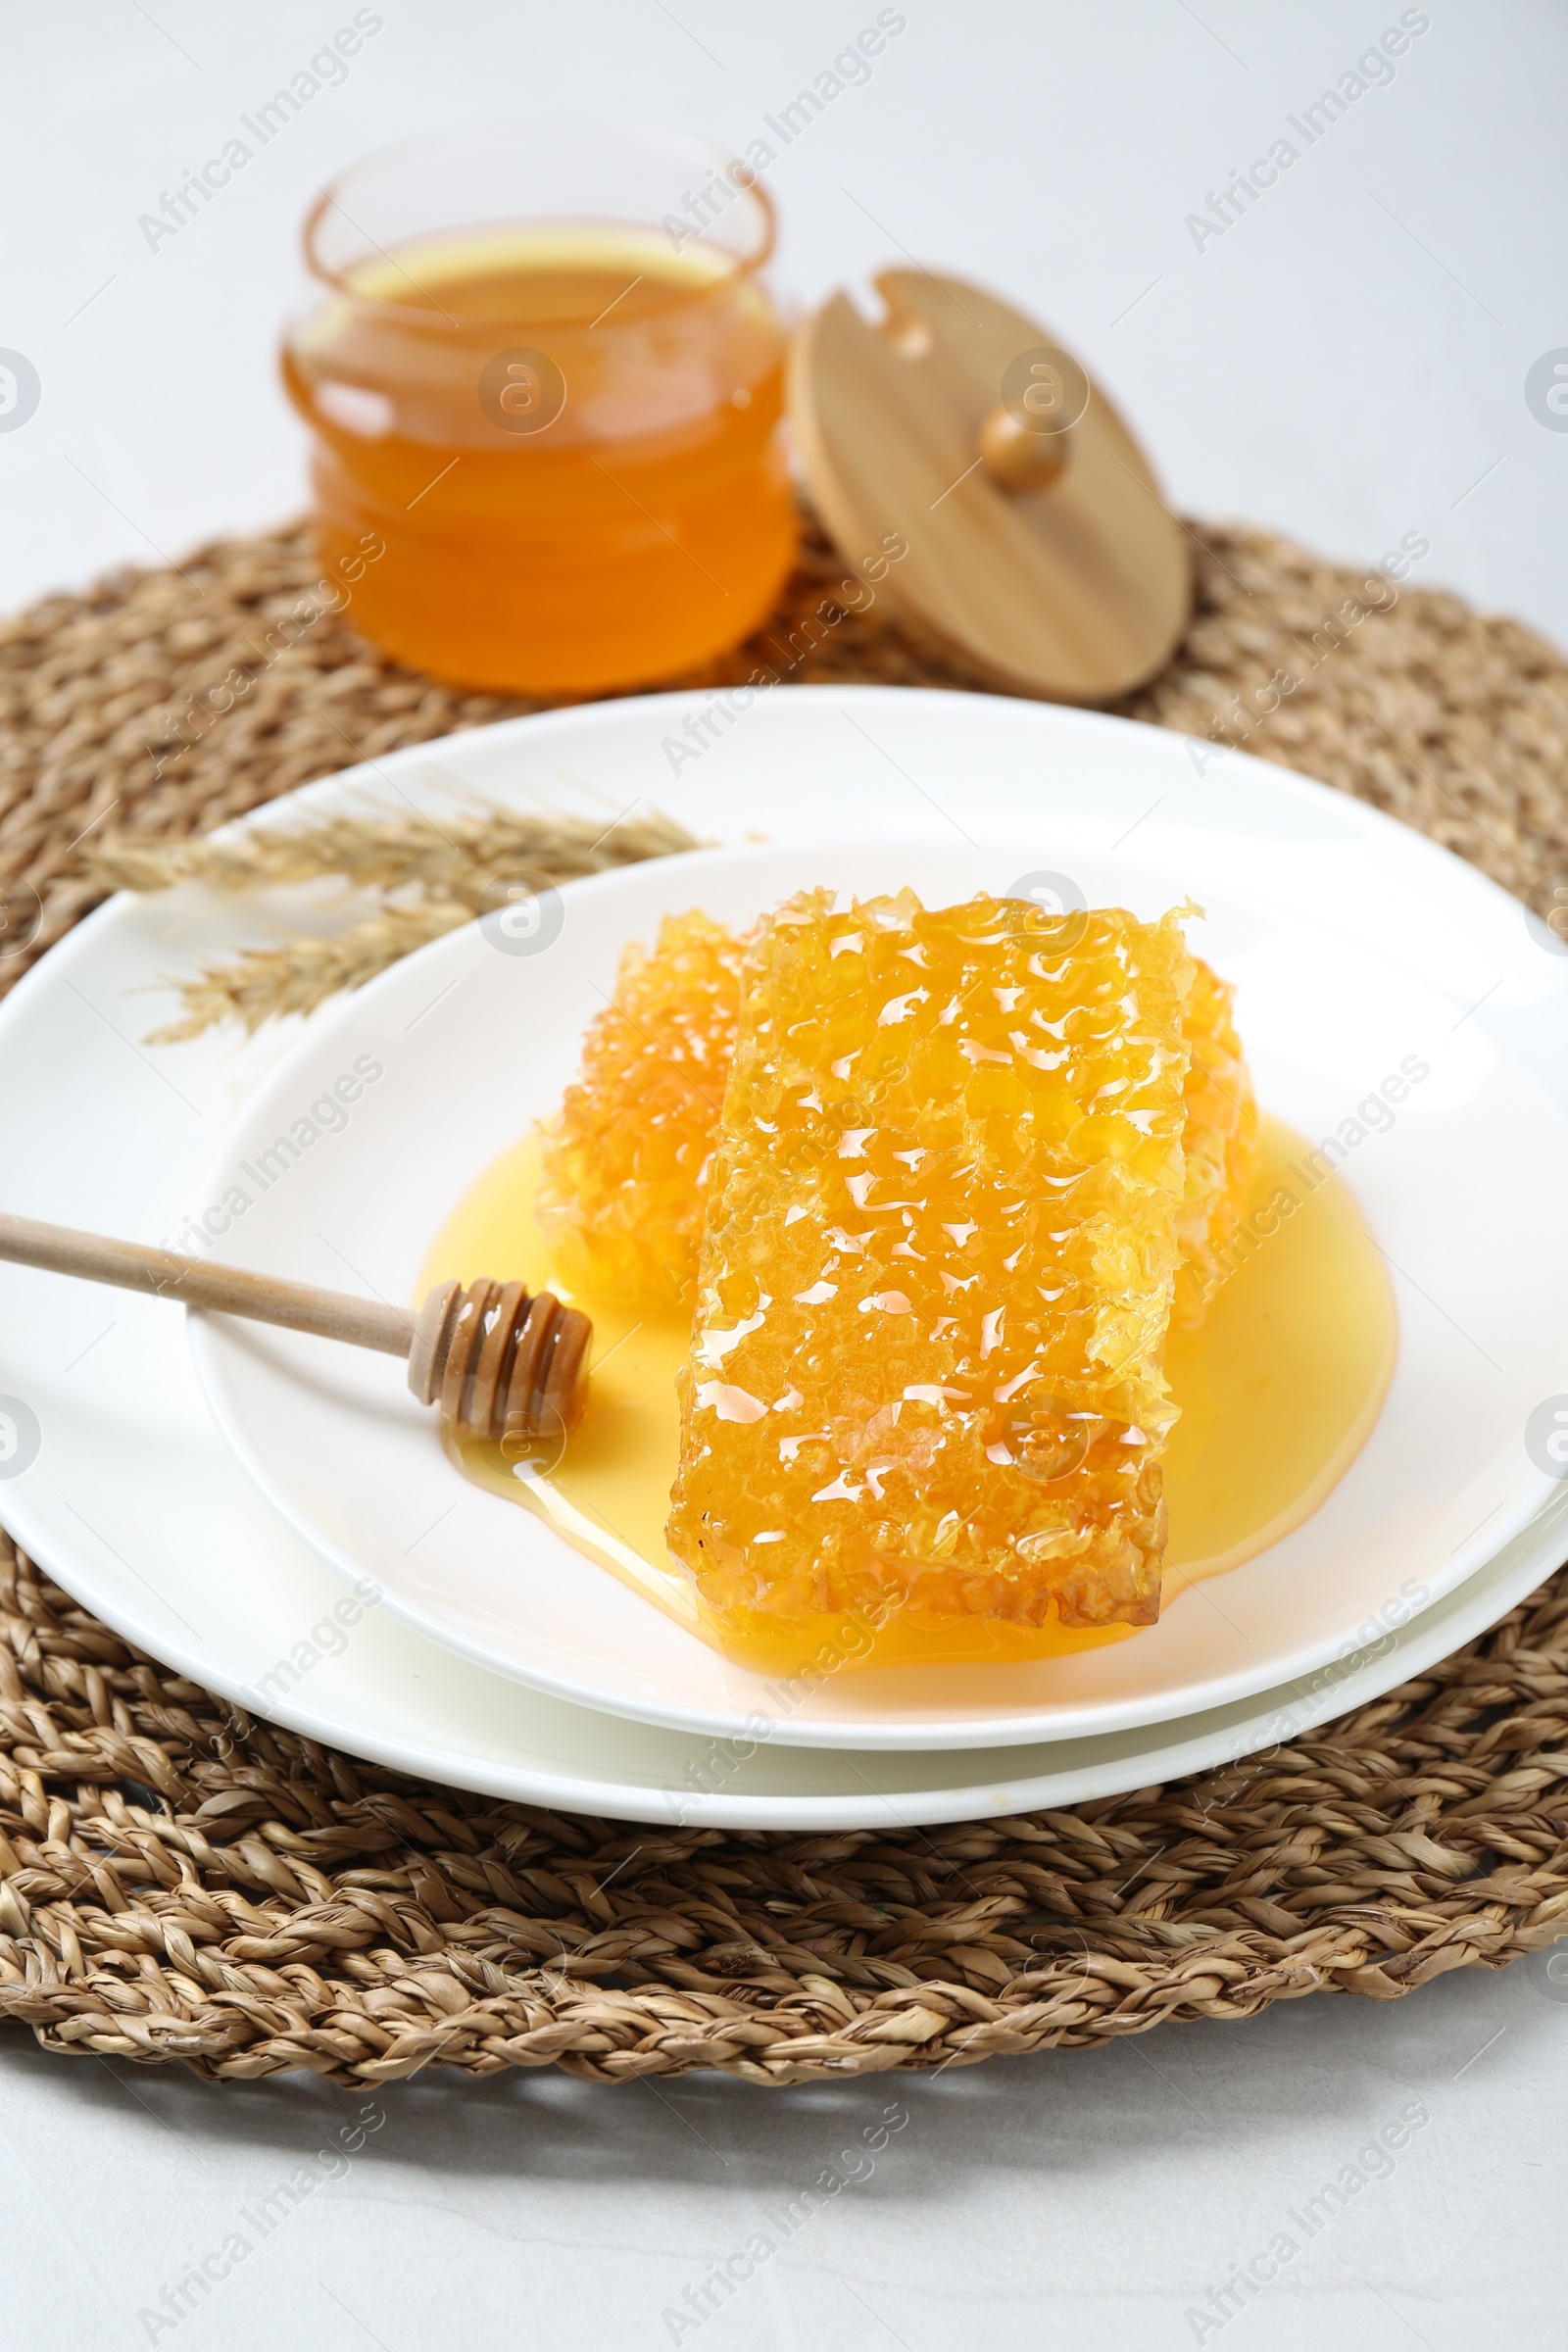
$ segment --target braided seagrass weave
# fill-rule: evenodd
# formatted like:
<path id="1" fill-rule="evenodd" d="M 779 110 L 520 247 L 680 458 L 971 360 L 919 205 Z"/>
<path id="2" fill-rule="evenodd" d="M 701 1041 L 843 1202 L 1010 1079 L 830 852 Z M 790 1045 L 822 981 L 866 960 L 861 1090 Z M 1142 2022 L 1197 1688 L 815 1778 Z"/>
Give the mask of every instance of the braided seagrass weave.
<path id="1" fill-rule="evenodd" d="M 346 2083 L 379 2083 L 438 2064 L 479 2073 L 548 2063 L 605 2082 L 713 2066 L 767 2083 L 1092 2043 L 1178 2017 L 1243 2015 L 1318 1988 L 1395 1997 L 1456 1966 L 1501 1964 L 1568 1930 L 1568 1569 L 1485 1638 L 1380 1700 L 1264 1755 L 1194 1779 L 1058 1812 L 937 1829 L 793 1836 L 618 1825 L 444 1790 L 332 1752 L 245 1716 L 138 1653 L 51 1586 L 0 1536 L 0 2009 L 55 2049 L 185 2064 L 216 2079 L 308 2068 Z M 0 624 L 0 886 L 37 920 L 36 954 L 102 895 L 88 861 L 100 845 L 182 838 L 336 767 L 527 707 L 455 693 L 382 662 L 338 615 L 313 609 L 309 543 L 300 530 L 202 549 L 179 570 L 122 574 Z M 1197 528 L 1198 612 L 1178 661 L 1128 711 L 1221 745 L 1228 739 L 1368 799 L 1433 835 L 1522 895 L 1568 867 L 1568 664 L 1526 631 L 1436 593 L 1329 565 L 1256 530 Z M 952 684 L 882 613 L 834 607 L 838 564 L 813 535 L 773 623 L 711 675 Z M 192 700 L 238 668 L 250 682 L 224 716 Z"/>

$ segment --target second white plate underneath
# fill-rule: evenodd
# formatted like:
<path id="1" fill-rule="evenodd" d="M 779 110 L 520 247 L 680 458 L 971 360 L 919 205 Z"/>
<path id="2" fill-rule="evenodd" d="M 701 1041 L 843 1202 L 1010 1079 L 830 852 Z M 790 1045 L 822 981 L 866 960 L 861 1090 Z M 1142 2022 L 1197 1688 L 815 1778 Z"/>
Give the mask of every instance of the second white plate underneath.
<path id="1" fill-rule="evenodd" d="M 1409 834 L 1323 788 L 1255 768 L 1230 806 L 1178 809 L 1117 856 L 1096 845 L 1103 813 L 1059 766 L 1051 802 L 1050 851 L 1089 897 L 1153 915 L 1191 893 L 1207 910 L 1196 942 L 1241 989 L 1239 1016 L 1265 1106 L 1307 1135 L 1330 1133 L 1384 1069 L 1419 1066 L 1421 1084 L 1345 1172 L 1397 1278 L 1404 1344 L 1384 1412 L 1361 1455 L 1309 1522 L 1220 1581 L 1184 1593 L 1135 1642 L 1032 1664 L 864 1670 L 826 1677 L 778 1716 L 775 1741 L 843 1749 L 978 1747 L 1106 1734 L 1224 1707 L 1320 1668 L 1388 1618 L 1447 1593 L 1533 1519 L 1551 1488 L 1522 1441 L 1531 1409 L 1564 1382 L 1568 1240 L 1553 1207 L 1568 1180 L 1568 1123 L 1546 1087 L 1450 1005 L 1376 913 L 1324 887 L 1337 852 L 1385 861 L 1405 914 L 1426 891 L 1438 921 L 1453 889 L 1528 981 L 1543 958 L 1500 894 Z M 447 937 L 327 1011 L 245 1105 L 207 1176 L 204 1199 L 256 1190 L 248 1173 L 356 1063 L 381 1072 L 347 1123 L 237 1214 L 221 1249 L 239 1263 L 327 1283 L 353 1277 L 375 1295 L 409 1300 L 430 1237 L 481 1170 L 558 1099 L 627 941 L 652 937 L 662 913 L 696 906 L 737 922 L 811 883 L 866 892 L 910 884 L 934 905 L 1008 884 L 1042 860 L 1042 834 L 1020 831 L 1017 798 L 1001 781 L 965 799 L 967 844 L 888 828 L 876 839 L 696 854 L 566 886 L 561 935 L 539 956 L 503 955 L 477 926 Z M 734 1739 L 778 1711 L 774 1686 L 719 1657 L 522 1512 L 461 1480 L 392 1362 L 215 1317 L 192 1325 L 198 1365 L 218 1422 L 271 1503 L 344 1576 L 371 1580 L 391 1611 L 470 1658 L 557 1696 L 705 1736 Z M 821 769 L 825 751 L 782 716 L 753 753 Z M 1169 739 L 1124 728 L 1133 745 L 1168 763 Z"/>
<path id="2" fill-rule="evenodd" d="M 345 1633 L 340 1580 L 262 1499 L 210 1421 L 177 1315 L 158 1302 L 0 1264 L 0 1391 L 24 1401 L 40 1427 L 37 1454 L 0 1483 L 0 1520 L 85 1607 L 196 1681 L 306 1736 L 403 1771 L 494 1795 L 626 1819 L 800 1831 L 935 1823 L 1106 1797 L 1270 1744 L 1375 1698 L 1486 1629 L 1555 1567 L 1567 1548 L 1564 1486 L 1529 1530 L 1411 1622 L 1392 1608 L 1355 1651 L 1289 1687 L 1184 1724 L 1015 1750 L 881 1755 L 785 1747 L 770 1738 L 718 1742 L 593 1712 L 503 1679 L 372 1607 Z M 842 795 L 828 784 L 821 730 L 834 726 L 864 753 L 844 829 L 898 828 L 912 808 L 960 838 L 928 801 L 969 753 L 958 810 L 1033 824 L 1048 851 L 1065 784 L 1099 810 L 1098 847 L 1161 824 L 1163 795 L 1190 818 L 1188 746 L 1089 712 L 939 694 L 783 691 L 673 779 L 663 746 L 703 739 L 706 697 L 675 695 L 511 721 L 384 758 L 257 812 L 265 824 L 352 809 L 443 811 L 472 794 L 523 809 L 556 807 L 608 823 L 643 793 L 708 838 L 815 838 L 831 831 Z M 299 1031 L 289 1022 L 238 1049 L 223 1032 L 159 1051 L 138 1042 L 176 1008 L 164 975 L 305 929 L 334 932 L 359 911 L 295 888 L 253 904 L 189 889 L 163 900 L 119 899 L 83 922 L 0 1006 L 0 1094 L 32 1113 L 0 1129 L 0 1200 L 16 1211 L 152 1242 L 174 1242 L 203 1201 L 201 1174 L 235 1110 Z M 1443 995 L 1449 1029 L 1481 1028 L 1500 1054 L 1530 1054 L 1561 1094 L 1567 960 L 1540 952 L 1524 970 L 1506 953 L 1521 911 L 1492 891 L 1475 900 L 1452 861 L 1413 844 L 1443 887 L 1416 892 L 1408 918 L 1383 857 L 1346 803 L 1298 815 L 1298 837 L 1334 860 L 1358 926 L 1385 903 L 1393 948 Z M 1238 754 L 1234 770 L 1266 800 L 1274 775 Z M 748 743 L 778 725 L 779 760 L 758 764 Z M 799 698 L 820 706 L 808 732 L 790 713 Z"/>

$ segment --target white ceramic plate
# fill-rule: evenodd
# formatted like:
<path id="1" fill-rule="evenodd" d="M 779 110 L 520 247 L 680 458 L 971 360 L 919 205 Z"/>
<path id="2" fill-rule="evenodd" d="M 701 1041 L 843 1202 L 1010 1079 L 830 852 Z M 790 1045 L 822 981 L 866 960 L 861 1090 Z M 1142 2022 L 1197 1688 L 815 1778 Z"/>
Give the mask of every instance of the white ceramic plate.
<path id="1" fill-rule="evenodd" d="M 1247 1564 L 1167 1603 L 1159 1624 L 1124 1643 L 1033 1663 L 865 1669 L 823 1679 L 775 1735 L 782 1742 L 862 1748 L 986 1745 L 1102 1734 L 1222 1706 L 1319 1667 L 1394 1595 L 1449 1592 L 1536 1514 L 1549 1486 L 1520 1437 L 1533 1406 L 1568 1382 L 1568 1232 L 1555 1208 L 1568 1192 L 1568 1122 L 1545 1089 L 1454 1011 L 1448 994 L 1384 951 L 1383 898 L 1357 921 L 1330 883 L 1335 847 L 1389 863 L 1383 887 L 1409 906 L 1451 862 L 1336 795 L 1281 774 L 1185 794 L 1191 800 L 1107 856 L 1103 809 L 1068 770 L 1035 787 L 1041 817 L 1025 831 L 1006 780 L 967 791 L 964 840 L 938 842 L 889 811 L 882 840 L 697 853 L 566 887 L 560 935 L 534 955 L 503 954 L 482 926 L 448 936 L 327 1011 L 241 1110 L 205 1180 L 203 1201 L 249 1200 L 217 1247 L 237 1263 L 412 1302 L 431 1237 L 484 1167 L 558 1102 L 629 939 L 651 940 L 662 913 L 697 906 L 737 924 L 813 883 L 865 893 L 909 885 L 938 906 L 1046 867 L 1068 871 L 1089 900 L 1155 915 L 1190 893 L 1206 907 L 1201 949 L 1240 985 L 1239 1017 L 1263 1105 L 1313 1140 L 1335 1129 L 1389 1072 L 1429 1070 L 1348 1159 L 1346 1173 L 1397 1278 L 1405 1343 L 1380 1421 L 1359 1457 L 1310 1521 Z M 683 1730 L 733 1738 L 769 1703 L 770 1682 L 729 1663 L 526 1513 L 461 1479 L 395 1360 L 216 1316 L 191 1323 L 198 1368 L 219 1424 L 278 1512 L 346 1576 L 372 1579 L 394 1614 L 481 1663 L 560 1696 Z M 820 695 L 796 704 L 746 749 L 760 778 L 808 772 L 853 810 L 868 780 L 866 740 Z M 300 1117 L 356 1067 L 380 1071 L 334 1131 L 262 1190 L 255 1171 Z M 927 770 L 961 772 L 975 707 L 924 725 Z M 1509 945 L 1526 979 L 1545 960 L 1515 918 Z M 1495 895 L 1459 868 L 1486 916 Z"/>
<path id="2" fill-rule="evenodd" d="M 41 1449 L 25 1471 L 0 1484 L 0 1517 L 53 1575 L 128 1638 L 209 1686 L 307 1734 L 391 1765 L 487 1791 L 628 1818 L 804 1828 L 956 1819 L 1108 1794 L 1248 1751 L 1368 1699 L 1475 1635 L 1548 1573 L 1564 1553 L 1561 1490 L 1546 1514 L 1449 1597 L 1381 1636 L 1366 1652 L 1320 1669 L 1306 1683 L 1177 1727 L 995 1755 L 850 1755 L 786 1748 L 773 1739 L 715 1745 L 557 1702 L 478 1668 L 372 1609 L 340 1641 L 331 1615 L 344 1587 L 263 1504 L 215 1433 L 192 1376 L 178 1316 L 151 1301 L 0 1267 L 0 1392 L 23 1397 L 41 1424 Z M 0 1007 L 0 1089 L 30 1111 L 0 1132 L 0 1200 L 19 1211 L 171 1242 L 201 1202 L 200 1176 L 236 1106 L 292 1039 L 281 1029 L 238 1050 L 221 1037 L 149 1055 L 135 1042 L 171 1009 L 157 976 L 310 920 L 330 930 L 349 915 L 289 892 L 256 908 L 187 893 L 154 903 L 120 900 L 87 920 Z M 763 798 L 745 789 L 741 752 L 774 724 L 765 706 L 678 781 L 665 779 L 662 746 L 704 710 L 701 698 L 653 699 L 517 722 L 398 755 L 279 805 L 432 807 L 463 787 L 525 806 L 547 797 L 618 814 L 653 771 L 647 795 L 707 834 L 790 833 L 808 776 Z M 1108 839 L 1185 778 L 1185 746 L 1112 721 L 1048 708 L 925 695 L 882 697 L 882 724 L 858 694 L 830 698 L 930 786 L 918 737 L 933 704 L 964 711 L 974 768 L 1009 767 L 1014 791 L 1067 768 L 1102 795 Z M 1446 984 L 1454 1022 L 1497 980 L 1518 909 L 1488 892 L 1479 930 L 1459 888 L 1423 948 L 1427 974 Z M 1499 1051 L 1536 1055 L 1553 1088 L 1562 1087 L 1561 967 L 1541 954 L 1539 973 L 1510 967 L 1479 1015 Z M 827 830 L 819 801 L 798 814 L 812 836 Z M 889 814 L 866 799 L 858 812 L 861 833 Z M 1238 757 L 1237 773 L 1267 786 L 1276 778 Z M 922 806 L 920 784 L 899 785 L 903 808 Z"/>

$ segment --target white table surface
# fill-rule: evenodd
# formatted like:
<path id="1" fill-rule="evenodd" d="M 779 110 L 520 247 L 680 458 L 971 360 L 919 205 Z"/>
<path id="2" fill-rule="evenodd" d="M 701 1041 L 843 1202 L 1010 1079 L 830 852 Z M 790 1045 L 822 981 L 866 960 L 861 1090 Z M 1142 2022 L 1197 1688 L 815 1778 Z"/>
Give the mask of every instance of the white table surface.
<path id="1" fill-rule="evenodd" d="M 0 2033 L 3 2341 L 23 2352 L 179 2342 L 180 2352 L 670 2345 L 752 2347 L 1019 2345 L 1136 2352 L 1168 2344 L 1532 2352 L 1563 2342 L 1558 2278 L 1568 2016 L 1538 1964 L 1444 1979 L 1401 2005 L 1313 1997 L 1244 2025 L 1168 2028 L 1117 2049 L 767 2095 L 720 2080 L 601 2092 L 549 2076 L 394 2086 L 362 2152 L 329 2170 L 312 2157 L 356 2104 L 308 2078 L 216 2091 L 170 2070 L 46 2058 L 19 2029 Z M 1073 343 L 1137 422 L 1181 508 L 1267 521 L 1336 556 L 1374 562 L 1410 532 L 1432 543 L 1415 574 L 1568 640 L 1568 441 L 1526 406 L 1531 365 L 1568 341 L 1561 120 L 1568 24 L 1549 5 L 1433 6 L 1389 83 L 1368 89 L 1242 220 L 1199 249 L 1186 218 L 1287 128 L 1402 12 L 1324 0 L 1308 13 L 1251 0 L 1126 0 L 1093 9 L 903 0 L 906 27 L 772 169 L 786 226 L 776 283 L 801 305 L 906 251 L 997 285 Z M 70 11 L 9 12 L 0 101 L 0 184 L 8 226 L 0 345 L 26 354 L 42 384 L 36 415 L 0 438 L 0 607 L 292 511 L 302 500 L 302 438 L 274 379 L 275 325 L 299 291 L 292 231 L 318 180 L 354 154 L 423 127 L 512 112 L 593 111 L 665 121 L 741 146 L 877 16 L 871 3 L 620 0 L 590 11 L 522 0 L 380 0 L 381 30 L 197 220 L 150 252 L 137 220 L 354 17 L 348 1 L 219 10 L 182 0 L 83 0 Z M 663 2317 L 894 2103 L 906 2118 L 865 2177 L 800 2229 L 699 2328 Z M 1295 2217 L 1414 2103 L 1431 2119 L 1326 2223 Z M 161 2293 L 239 2230 L 250 2251 L 175 2328 L 153 2316 Z M 1220 2325 L 1209 2293 L 1285 2232 L 1298 2249 Z M 318 2183 L 269 2234 L 241 2219 L 304 2163 Z"/>

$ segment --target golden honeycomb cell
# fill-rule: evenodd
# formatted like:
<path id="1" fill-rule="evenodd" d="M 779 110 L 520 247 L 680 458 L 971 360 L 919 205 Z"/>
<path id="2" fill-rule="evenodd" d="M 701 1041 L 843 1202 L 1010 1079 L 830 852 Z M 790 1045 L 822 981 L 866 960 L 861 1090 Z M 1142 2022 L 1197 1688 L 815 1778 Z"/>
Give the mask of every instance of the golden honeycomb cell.
<path id="1" fill-rule="evenodd" d="M 630 946 L 623 956 L 613 999 L 589 1026 L 578 1082 L 567 1089 L 560 1114 L 541 1133 L 542 1178 L 535 1208 L 562 1283 L 575 1292 L 598 1292 L 657 1309 L 690 1298 L 707 1194 L 708 1170 L 733 1052 L 742 942 L 696 910 L 664 919 L 654 951 Z"/>
<path id="2" fill-rule="evenodd" d="M 1151 1623 L 1157 1614 L 1164 1519 L 1158 1457 L 1173 1414 L 1159 1368 L 1177 1258 L 1189 1056 L 1182 1019 L 1194 972 L 1175 914 L 1152 926 L 1113 909 L 1062 923 L 1026 903 L 988 898 L 930 913 L 908 893 L 836 910 L 828 893 L 796 900 L 761 928 L 747 957 L 739 1026 L 709 1190 L 690 1359 L 681 1379 L 682 1447 L 666 1538 L 714 1618 L 856 1612 L 883 1623 L 891 1611 L 1040 1627 L 1054 1608 L 1067 1627 Z"/>

